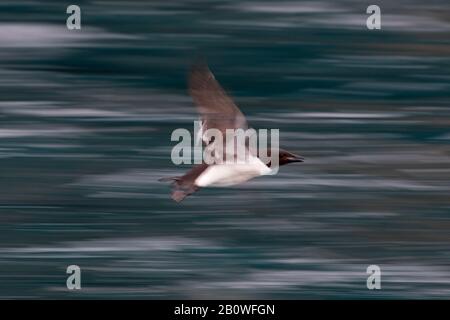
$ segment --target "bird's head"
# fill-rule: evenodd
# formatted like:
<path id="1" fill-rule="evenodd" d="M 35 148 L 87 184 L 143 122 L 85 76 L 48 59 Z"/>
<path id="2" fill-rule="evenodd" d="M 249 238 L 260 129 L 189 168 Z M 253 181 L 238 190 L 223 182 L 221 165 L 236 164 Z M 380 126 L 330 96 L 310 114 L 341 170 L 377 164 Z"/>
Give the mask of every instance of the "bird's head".
<path id="1" fill-rule="evenodd" d="M 282 149 L 280 149 L 279 152 L 279 165 L 283 165 L 295 162 L 304 162 L 304 158 L 303 157 L 292 153 Z"/>
<path id="2" fill-rule="evenodd" d="M 294 154 L 283 149 L 279 149 L 278 154 L 278 164 L 279 166 L 295 162 L 304 162 L 304 158 L 301 156 Z M 268 151 L 267 156 L 269 157 L 269 161 L 273 153 L 273 151 L 269 149 L 266 151 Z M 272 164 L 270 160 L 267 164 L 268 168 L 272 166 Z"/>

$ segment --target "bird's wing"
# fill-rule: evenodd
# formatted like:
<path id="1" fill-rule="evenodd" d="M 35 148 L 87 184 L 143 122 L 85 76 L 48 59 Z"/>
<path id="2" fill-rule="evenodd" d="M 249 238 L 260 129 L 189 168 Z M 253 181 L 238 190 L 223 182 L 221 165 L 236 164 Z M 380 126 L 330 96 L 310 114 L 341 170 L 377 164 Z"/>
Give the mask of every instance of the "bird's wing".
<path id="1" fill-rule="evenodd" d="M 210 128 L 214 128 L 220 130 L 224 136 L 227 129 L 242 129 L 246 130 L 248 126 L 245 117 L 239 109 L 217 81 L 212 73 L 206 65 L 195 65 L 191 70 L 189 81 L 189 91 L 194 101 L 201 116 L 203 133 Z"/>
<path id="2" fill-rule="evenodd" d="M 189 91 L 196 105 L 201 117 L 202 124 L 201 128 L 197 134 L 197 140 L 203 140 L 206 146 L 206 149 L 213 150 L 214 157 L 220 159 L 224 159 L 223 156 L 226 152 L 225 145 L 231 141 L 225 141 L 226 129 L 239 129 L 248 130 L 248 125 L 245 117 L 243 114 L 217 81 L 207 65 L 203 64 L 196 64 L 191 70 L 189 81 Z M 221 148 L 203 134 L 209 129 L 218 129 L 222 134 L 224 140 Z M 227 159 L 236 158 L 237 154 L 233 151 L 232 154 L 227 154 Z"/>

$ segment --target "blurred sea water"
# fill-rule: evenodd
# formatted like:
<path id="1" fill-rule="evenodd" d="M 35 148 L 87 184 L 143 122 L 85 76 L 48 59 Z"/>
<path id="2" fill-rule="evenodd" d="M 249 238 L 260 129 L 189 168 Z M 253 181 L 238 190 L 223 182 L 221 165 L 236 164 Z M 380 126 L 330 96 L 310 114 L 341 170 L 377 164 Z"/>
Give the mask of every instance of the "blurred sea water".
<path id="1" fill-rule="evenodd" d="M 382 30 L 368 30 L 366 9 L 372 2 L 351 0 L 339 1 L 81 1 L 82 30 L 66 29 L 66 3 L 47 1 L 3 0 L 0 9 L 0 298 L 130 298 L 167 299 L 228 298 L 279 299 L 318 298 L 323 299 L 450 298 L 450 8 L 447 1 L 378 1 L 382 14 Z M 263 177 L 233 188 L 204 189 L 177 205 L 170 199 L 168 186 L 157 181 L 159 177 L 182 174 L 189 166 L 175 167 L 170 160 L 172 130 L 181 127 L 191 129 L 197 115 L 185 83 L 190 65 L 198 55 L 207 60 L 216 77 L 234 98 L 254 128 L 280 128 L 282 147 L 306 157 L 306 163 L 282 167 L 278 175 Z M 66 267 L 75 264 L 82 268 L 82 290 L 76 292 L 66 289 Z M 381 267 L 381 290 L 366 289 L 366 268 L 373 264 Z"/>

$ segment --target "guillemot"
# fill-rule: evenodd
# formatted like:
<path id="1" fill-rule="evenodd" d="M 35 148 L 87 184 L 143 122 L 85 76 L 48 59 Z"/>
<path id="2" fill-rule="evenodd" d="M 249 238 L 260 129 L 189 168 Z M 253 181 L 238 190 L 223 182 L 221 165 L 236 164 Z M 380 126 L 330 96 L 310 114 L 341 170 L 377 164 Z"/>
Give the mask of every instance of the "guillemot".
<path id="1" fill-rule="evenodd" d="M 221 150 L 217 150 L 217 142 L 203 134 L 210 129 L 215 129 L 225 134 L 229 129 L 240 130 L 247 130 L 248 126 L 246 118 L 233 101 L 225 92 L 206 64 L 195 64 L 191 70 L 189 78 L 189 91 L 201 116 L 201 129 L 198 134 L 198 138 L 202 140 L 206 147 L 222 154 L 226 148 L 220 143 Z M 238 160 L 231 163 L 202 163 L 195 166 L 182 176 L 162 178 L 158 181 L 171 181 L 173 189 L 170 197 L 175 201 L 179 202 L 202 187 L 227 186 L 239 184 L 259 176 L 270 174 L 273 170 L 271 161 L 265 163 L 258 157 L 259 153 L 255 152 L 245 145 L 246 155 L 245 160 L 239 160 L 235 150 L 231 157 Z M 278 165 L 283 165 L 294 162 L 303 162 L 304 158 L 282 149 L 278 149 Z M 272 150 L 268 149 L 266 153 L 270 156 Z M 230 154 L 227 148 L 227 158 Z"/>

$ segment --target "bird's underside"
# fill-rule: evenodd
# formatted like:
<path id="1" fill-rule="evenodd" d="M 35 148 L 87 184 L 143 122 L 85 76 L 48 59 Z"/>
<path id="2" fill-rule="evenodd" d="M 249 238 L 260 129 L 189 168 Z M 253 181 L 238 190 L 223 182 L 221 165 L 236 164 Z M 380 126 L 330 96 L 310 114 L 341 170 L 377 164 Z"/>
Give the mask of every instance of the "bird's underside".
<path id="1" fill-rule="evenodd" d="M 172 189 L 171 198 L 177 202 L 179 202 L 202 187 L 225 187 L 239 184 L 261 175 L 269 174 L 271 171 L 261 160 L 256 157 L 254 157 L 246 163 L 226 164 L 228 163 L 208 165 L 204 163 L 195 166 L 184 175 L 179 177 L 173 177 L 160 179 L 160 181 L 171 181 L 173 190 Z"/>

